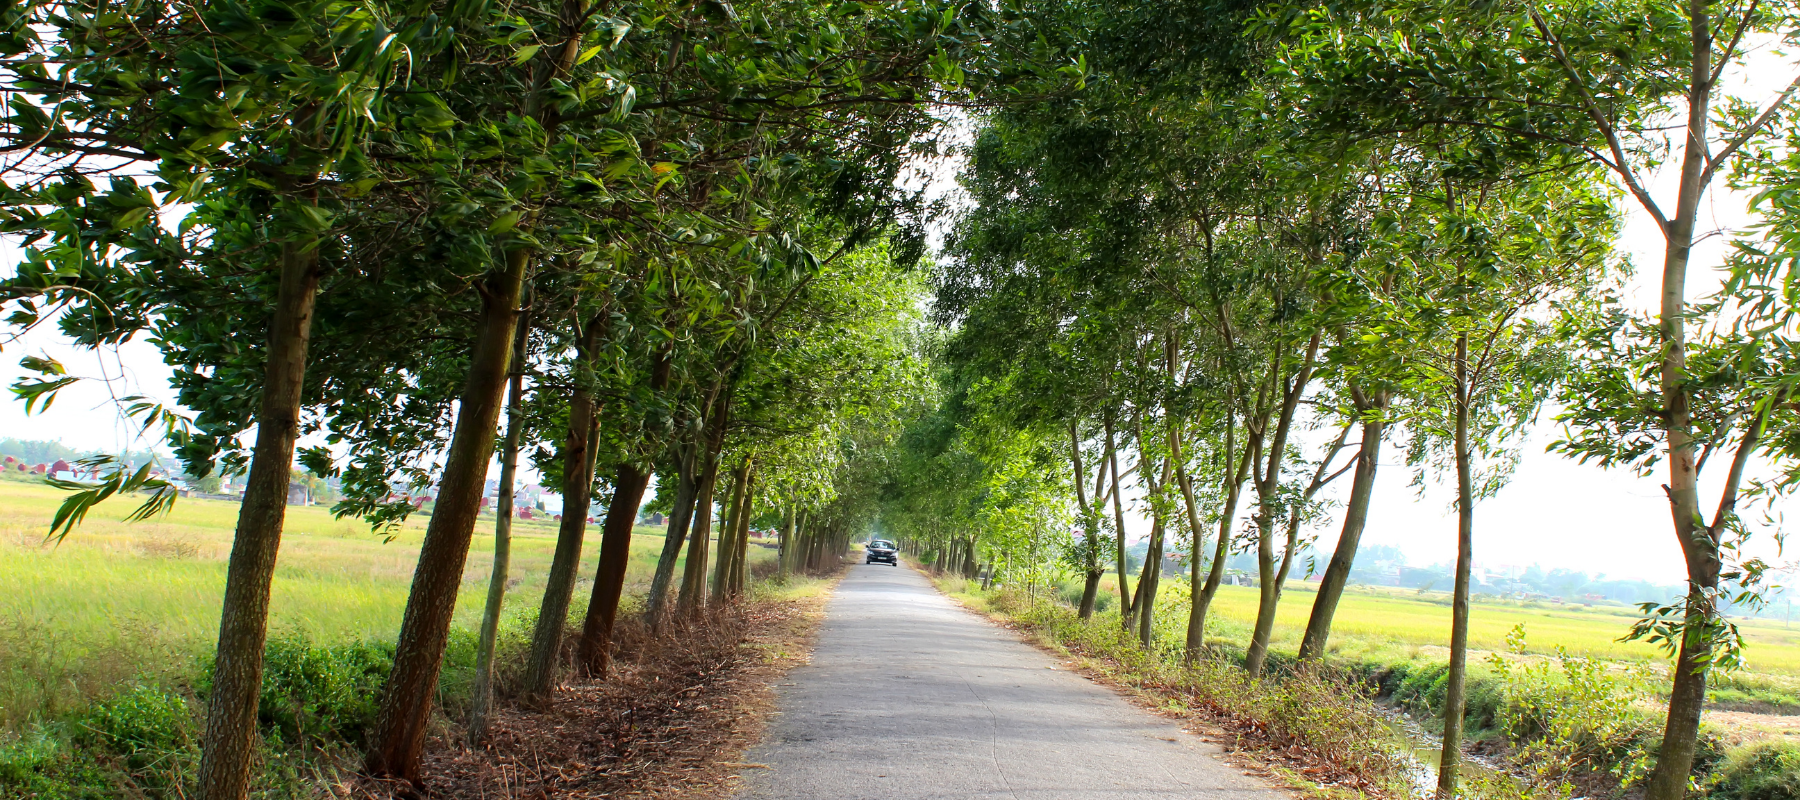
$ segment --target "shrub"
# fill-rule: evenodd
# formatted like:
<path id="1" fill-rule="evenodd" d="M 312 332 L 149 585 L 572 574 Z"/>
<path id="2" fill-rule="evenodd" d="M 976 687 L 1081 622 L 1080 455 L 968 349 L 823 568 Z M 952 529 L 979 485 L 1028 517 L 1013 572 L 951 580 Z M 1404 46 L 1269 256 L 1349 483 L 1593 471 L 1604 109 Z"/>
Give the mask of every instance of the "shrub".
<path id="1" fill-rule="evenodd" d="M 180 788 L 185 776 L 192 774 L 199 757 L 196 718 L 185 697 L 165 690 L 139 685 L 94 706 L 74 721 L 74 738 L 76 743 L 104 750 L 123 758 L 125 770 L 133 781 L 151 790 Z"/>
<path id="2" fill-rule="evenodd" d="M 1800 747 L 1786 744 L 1764 743 L 1743 748 L 1730 756 L 1719 770 L 1708 796 L 1720 800 L 1795 800 L 1800 797 Z"/>
<path id="3" fill-rule="evenodd" d="M 39 727 L 18 738 L 0 742 L 0 786 L 24 786 L 47 768 L 58 757 L 60 749 L 56 740 Z"/>
<path id="4" fill-rule="evenodd" d="M 259 706 L 259 719 L 268 730 L 293 743 L 358 742 L 374 719 L 381 689 L 392 662 L 392 647 L 371 642 L 360 642 L 329 646 L 317 646 L 298 636 L 282 636 L 270 640 L 266 650 L 263 685 Z"/>
<path id="5" fill-rule="evenodd" d="M 69 746 L 45 727 L 34 727 L 22 735 L 0 741 L 0 798 L 55 798 L 59 800 L 109 800 L 118 796 L 117 780 L 98 765 L 92 756 Z"/>
<path id="6" fill-rule="evenodd" d="M 1597 773 L 1611 775 L 1623 787 L 1639 780 L 1648 772 L 1653 744 L 1658 734 L 1656 723 L 1635 706 L 1647 697 L 1644 674 L 1614 674 L 1607 663 L 1591 658 L 1572 656 L 1559 647 L 1554 658 L 1517 662 L 1495 652 L 1488 660 L 1500 679 L 1499 726 L 1517 746 L 1513 762 L 1530 768 L 1539 786 L 1557 785 L 1582 773 Z M 1525 653 L 1525 630 L 1521 623 L 1507 639 L 1515 654 Z"/>

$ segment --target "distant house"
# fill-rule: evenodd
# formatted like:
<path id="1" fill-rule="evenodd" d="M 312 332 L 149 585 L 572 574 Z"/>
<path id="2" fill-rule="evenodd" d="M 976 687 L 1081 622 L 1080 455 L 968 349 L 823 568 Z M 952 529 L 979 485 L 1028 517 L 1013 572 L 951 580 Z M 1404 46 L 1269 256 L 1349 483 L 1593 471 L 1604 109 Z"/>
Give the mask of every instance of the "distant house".
<path id="1" fill-rule="evenodd" d="M 288 488 L 287 505 L 313 505 L 313 500 L 311 491 L 305 484 L 290 482 Z"/>

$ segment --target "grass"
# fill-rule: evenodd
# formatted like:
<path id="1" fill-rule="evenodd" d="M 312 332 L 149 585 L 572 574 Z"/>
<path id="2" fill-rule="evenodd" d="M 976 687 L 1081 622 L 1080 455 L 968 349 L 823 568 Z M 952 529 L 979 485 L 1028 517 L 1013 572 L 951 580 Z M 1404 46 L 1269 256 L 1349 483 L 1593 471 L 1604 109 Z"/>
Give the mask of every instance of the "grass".
<path id="1" fill-rule="evenodd" d="M 131 525 L 116 521 L 131 509 L 129 498 L 104 505 L 60 545 L 46 545 L 42 537 L 61 495 L 47 486 L 5 480 L 0 483 L 0 585 L 8 589 L 0 595 L 0 731 L 16 731 L 31 720 L 68 715 L 131 683 L 170 684 L 192 676 L 215 642 L 225 571 L 239 506 L 229 501 L 182 499 L 168 516 Z M 397 633 L 424 529 L 424 519 L 413 519 L 388 543 L 354 520 L 335 520 L 324 507 L 290 507 L 271 599 L 271 634 L 296 636 L 324 645 L 393 638 Z M 534 606 L 540 597 L 557 534 L 554 520 L 515 520 L 508 609 Z M 470 629 L 478 622 L 491 564 L 492 516 L 476 531 L 458 600 L 457 625 Z M 664 539 L 659 529 L 639 528 L 633 539 L 627 593 L 645 588 Z M 582 576 L 593 575 L 600 542 L 592 525 L 582 555 Z M 584 608 L 591 577 L 577 585 L 576 610 Z M 753 561 L 772 557 L 772 551 L 753 546 Z"/>

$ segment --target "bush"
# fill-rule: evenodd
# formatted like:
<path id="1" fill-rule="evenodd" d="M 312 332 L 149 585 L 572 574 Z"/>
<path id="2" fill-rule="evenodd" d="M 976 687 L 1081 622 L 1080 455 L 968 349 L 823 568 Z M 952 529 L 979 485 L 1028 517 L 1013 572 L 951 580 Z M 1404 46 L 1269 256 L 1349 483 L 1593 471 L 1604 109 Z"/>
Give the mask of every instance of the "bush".
<path id="1" fill-rule="evenodd" d="M 1795 800 L 1800 797 L 1800 747 L 1785 744 L 1763 743 L 1741 749 L 1728 758 L 1717 774 L 1708 796 L 1720 800 Z"/>
<path id="2" fill-rule="evenodd" d="M 266 650 L 263 684 L 259 707 L 259 720 L 268 730 L 292 743 L 360 742 L 367 728 L 373 724 L 382 687 L 392 662 L 392 646 L 370 642 L 361 642 L 319 647 L 298 636 L 284 636 L 270 640 Z"/>
<path id="3" fill-rule="evenodd" d="M 150 790 L 174 790 L 181 786 L 186 776 L 192 775 L 199 758 L 196 718 L 185 697 L 160 689 L 139 685 L 94 706 L 74 721 L 75 743 L 107 751 L 123 759 L 125 771 L 133 781 Z"/>
<path id="4" fill-rule="evenodd" d="M 1531 768 L 1538 786 L 1557 785 L 1584 774 L 1609 774 L 1623 788 L 1647 776 L 1658 731 L 1657 723 L 1636 706 L 1647 697 L 1647 675 L 1640 673 L 1613 674 L 1609 664 L 1592 658 L 1572 656 L 1558 646 L 1554 658 L 1516 661 L 1496 652 L 1488 660 L 1499 679 L 1498 722 L 1503 732 L 1517 745 L 1514 763 Z M 1514 655 L 1525 654 L 1525 627 L 1520 623 L 1507 638 Z"/>
<path id="5" fill-rule="evenodd" d="M 0 741 L 0 798 L 55 798 L 59 800 L 105 800 L 119 796 L 118 782 L 88 754 L 68 746 L 47 728 L 34 727 L 21 736 Z"/>
<path id="6" fill-rule="evenodd" d="M 86 744 L 98 744 L 117 754 L 128 755 L 137 752 L 161 752 L 173 750 L 191 743 L 193 736 L 193 716 L 185 698 L 162 690 L 140 685 L 95 706 L 77 721 L 77 740 Z"/>
<path id="7" fill-rule="evenodd" d="M 56 740 L 41 729 L 35 729 L 16 739 L 0 742 L 0 786 L 25 786 L 56 760 L 60 749 Z"/>

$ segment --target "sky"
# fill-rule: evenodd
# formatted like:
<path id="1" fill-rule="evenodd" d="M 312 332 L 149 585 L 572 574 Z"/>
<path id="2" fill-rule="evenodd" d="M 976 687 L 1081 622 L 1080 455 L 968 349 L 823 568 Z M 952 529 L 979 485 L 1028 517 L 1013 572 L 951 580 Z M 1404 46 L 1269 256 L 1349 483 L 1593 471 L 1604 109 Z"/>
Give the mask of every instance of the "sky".
<path id="1" fill-rule="evenodd" d="M 1475 548 L 1477 566 L 1536 565 L 1663 583 L 1679 582 L 1685 573 L 1658 475 L 1643 478 L 1624 470 L 1604 470 L 1543 452 L 1558 433 L 1548 412 L 1529 434 L 1511 483 L 1477 507 Z M 51 328 L 0 340 L 0 384 L 10 385 L 25 373 L 17 364 L 22 355 L 48 355 L 62 361 L 73 375 L 110 378 L 110 382 L 84 381 L 64 390 L 52 409 L 26 417 L 21 403 L 0 396 L 0 438 L 55 439 L 79 450 L 139 449 L 151 444 L 118 414 L 114 398 L 136 393 L 172 403 L 168 368 L 153 345 L 139 340 L 100 354 L 71 347 Z M 1413 476 L 1398 443 L 1387 444 L 1363 542 L 1400 547 L 1413 564 L 1449 563 L 1454 559 L 1456 527 L 1450 486 L 1430 482 L 1421 490 L 1412 486 Z M 1626 301 L 1641 310 L 1653 311 L 1664 241 L 1651 218 L 1633 202 L 1625 201 L 1625 224 L 1616 245 L 1638 268 L 1627 286 Z M 1728 91 L 1746 97 L 1772 98 L 1794 73 L 1786 58 L 1766 48 L 1751 59 L 1749 69 L 1727 76 Z M 1706 198 L 1702 232 L 1741 230 L 1753 222 L 1745 195 L 1726 189 L 1721 178 Z M 1700 297 L 1716 288 L 1728 238 L 1715 235 L 1696 247 L 1689 296 Z M 955 161 L 934 168 L 932 192 L 952 194 Z M 1651 192 L 1665 204 L 1674 198 L 1673 170 L 1655 175 Z M 1322 553 L 1336 544 L 1336 515 L 1315 530 Z M 1348 494 L 1347 476 L 1326 491 L 1327 500 Z M 1128 520 L 1128 530 L 1139 536 L 1148 530 L 1147 520 Z M 0 264 L 14 264 L 13 251 L 0 244 Z M 1775 556 L 1770 537 L 1763 536 L 1757 552 Z"/>

